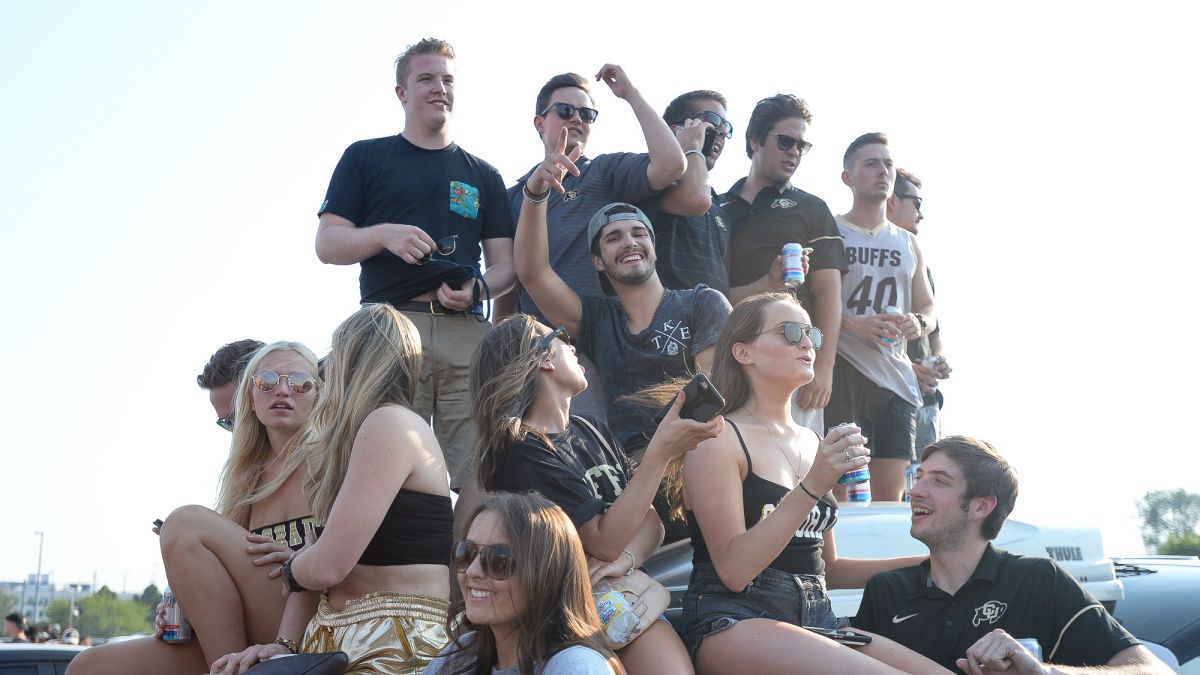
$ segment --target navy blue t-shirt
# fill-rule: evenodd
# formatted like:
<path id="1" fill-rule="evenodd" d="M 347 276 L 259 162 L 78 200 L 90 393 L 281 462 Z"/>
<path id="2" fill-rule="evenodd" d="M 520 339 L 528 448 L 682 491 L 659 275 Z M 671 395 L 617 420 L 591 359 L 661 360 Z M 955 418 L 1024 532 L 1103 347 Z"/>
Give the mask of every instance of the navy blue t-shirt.
<path id="1" fill-rule="evenodd" d="M 359 141 L 348 147 L 335 169 L 319 213 L 331 212 L 363 228 L 385 222 L 419 226 L 435 241 L 456 233 L 459 237 L 456 250 L 447 257 L 435 255 L 433 261 L 423 266 L 411 265 L 386 250 L 361 262 L 360 280 L 361 302 L 400 303 L 438 288 L 449 266 L 444 260 L 466 267 L 480 268 L 481 240 L 514 237 L 514 226 L 502 177 L 493 166 L 452 144 L 439 150 L 423 149 L 398 136 Z"/>

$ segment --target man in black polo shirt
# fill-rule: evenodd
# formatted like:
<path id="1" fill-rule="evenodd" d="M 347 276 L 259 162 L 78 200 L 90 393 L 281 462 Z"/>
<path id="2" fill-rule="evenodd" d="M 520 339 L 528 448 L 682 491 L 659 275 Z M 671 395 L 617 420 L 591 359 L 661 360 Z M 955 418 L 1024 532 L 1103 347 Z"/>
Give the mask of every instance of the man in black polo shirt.
<path id="1" fill-rule="evenodd" d="M 736 183 L 719 201 L 732 222 L 729 258 L 731 302 L 735 303 L 755 293 L 786 289 L 782 282 L 779 253 L 786 242 L 812 248 L 806 282 L 794 292 L 824 336 L 823 347 L 816 356 L 814 381 L 798 390 L 792 411 L 798 422 L 824 437 L 823 409 L 829 401 L 841 319 L 841 275 L 847 270 L 846 257 L 834 218 L 823 200 L 791 185 L 790 180 L 804 155 L 812 145 L 804 139 L 812 116 L 803 98 L 782 94 L 761 100 L 752 113 L 746 132 L 746 151 L 752 162 L 750 174 Z"/>
<path id="2" fill-rule="evenodd" d="M 656 268 L 663 285 L 670 289 L 685 290 L 703 284 L 728 296 L 729 289 L 728 266 L 729 220 L 720 207 L 718 195 L 710 186 L 709 173 L 714 167 L 728 138 L 732 137 L 732 125 L 726 119 L 726 100 L 718 91 L 696 90 L 678 96 L 666 108 L 662 117 L 674 132 L 688 163 L 684 176 L 660 194 L 638 205 L 654 223 L 658 256 Z"/>
<path id="3" fill-rule="evenodd" d="M 912 513 L 911 535 L 929 547 L 930 559 L 918 566 L 878 574 L 869 581 L 853 626 L 882 635 L 922 654 L 952 670 L 956 667 L 977 675 L 988 670 L 1011 670 L 1021 673 L 1050 672 L 1015 640 L 1037 638 L 1046 664 L 1055 664 L 1054 672 L 1087 672 L 1089 668 L 1107 666 L 1105 673 L 1168 673 L 1172 672 L 1113 619 L 1098 601 L 1051 559 L 1013 555 L 990 545 L 1014 506 L 1018 490 L 1017 477 L 1011 466 L 989 443 L 953 435 L 925 448 L 917 480 L 910 492 Z"/>
<path id="4" fill-rule="evenodd" d="M 510 290 L 514 281 L 512 262 L 512 219 L 502 178 L 495 168 L 461 149 L 450 138 L 454 103 L 454 51 L 447 42 L 427 38 L 407 50 L 397 61 L 395 90 L 406 114 L 401 135 L 352 143 L 336 167 L 322 206 L 316 244 L 318 257 L 326 263 L 347 265 L 361 263 L 360 284 L 361 301 L 389 303 L 405 313 L 420 333 L 424 350 L 414 410 L 431 421 L 456 489 L 462 486 L 474 437 L 468 381 L 469 359 L 488 326 L 482 317 L 486 295 L 496 297 Z M 478 273 L 481 249 L 488 268 L 486 274 Z"/>

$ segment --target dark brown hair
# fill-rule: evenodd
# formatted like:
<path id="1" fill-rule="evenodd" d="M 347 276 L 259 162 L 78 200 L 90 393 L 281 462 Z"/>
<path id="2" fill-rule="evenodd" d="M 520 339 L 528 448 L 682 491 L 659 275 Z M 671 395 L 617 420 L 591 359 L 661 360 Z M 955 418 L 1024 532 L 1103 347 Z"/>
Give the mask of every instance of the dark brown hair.
<path id="1" fill-rule="evenodd" d="M 588 94 L 590 99 L 590 84 L 587 79 L 575 73 L 563 73 L 555 76 L 548 80 L 539 91 L 535 103 L 535 115 L 541 115 L 548 105 L 554 91 L 561 88 L 572 87 L 578 88 Z"/>
<path id="2" fill-rule="evenodd" d="M 862 135 L 852 141 L 845 152 L 843 159 L 843 168 L 848 171 L 851 169 L 855 153 L 861 148 L 867 145 L 874 144 L 888 145 L 888 137 L 882 132 L 871 132 Z"/>
<path id="3" fill-rule="evenodd" d="M 197 376 L 197 383 L 202 389 L 211 390 L 235 382 L 240 379 L 251 356 L 265 345 L 262 341 L 250 339 L 244 339 L 224 345 L 213 354 L 205 365 L 201 374 Z"/>
<path id="4" fill-rule="evenodd" d="M 812 115 L 804 99 L 788 94 L 779 94 L 761 100 L 756 104 L 746 128 L 746 152 L 748 157 L 753 157 L 753 152 L 751 146 L 751 138 L 761 146 L 766 143 L 767 136 L 777 123 L 782 120 L 795 117 L 801 118 L 807 123 L 812 123 Z"/>
<path id="5" fill-rule="evenodd" d="M 942 452 L 962 471 L 967 482 L 964 504 L 972 498 L 990 496 L 995 497 L 997 502 L 995 507 L 981 525 L 981 534 L 989 541 L 997 536 L 1007 517 L 1013 510 L 1018 493 L 1018 480 L 1015 470 L 989 442 L 959 435 L 943 438 L 929 445 L 922 451 L 921 458 L 922 462 L 935 453 Z"/>

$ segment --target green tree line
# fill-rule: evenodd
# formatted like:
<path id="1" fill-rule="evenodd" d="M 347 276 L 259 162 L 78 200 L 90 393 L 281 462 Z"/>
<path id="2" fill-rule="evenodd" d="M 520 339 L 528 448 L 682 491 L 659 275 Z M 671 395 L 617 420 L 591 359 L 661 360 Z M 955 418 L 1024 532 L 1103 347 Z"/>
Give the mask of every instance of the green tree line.
<path id="1" fill-rule="evenodd" d="M 82 635 L 90 635 L 96 637 L 107 637 L 152 632 L 155 606 L 161 601 L 162 595 L 154 585 L 149 585 L 137 599 L 121 600 L 106 585 L 92 595 L 78 598 L 75 602 L 78 617 L 70 617 L 71 602 L 69 598 L 55 600 L 47 609 L 47 621 L 65 626 L 74 625 Z"/>

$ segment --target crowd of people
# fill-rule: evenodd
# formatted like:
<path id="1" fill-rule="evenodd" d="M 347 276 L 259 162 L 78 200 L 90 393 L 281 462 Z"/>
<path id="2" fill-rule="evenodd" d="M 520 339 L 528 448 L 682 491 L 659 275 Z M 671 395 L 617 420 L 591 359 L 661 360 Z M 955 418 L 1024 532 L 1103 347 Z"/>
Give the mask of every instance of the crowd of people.
<path id="1" fill-rule="evenodd" d="M 18 612 L 12 612 L 5 617 L 5 635 L 11 643 L 47 643 L 92 646 L 91 636 L 83 635 L 73 626 L 69 625 L 65 628 L 56 623 L 50 624 L 44 624 L 40 627 L 27 624 L 25 617 Z"/>
<path id="2" fill-rule="evenodd" d="M 426 38 L 397 58 L 395 90 L 405 112 L 401 134 L 351 144 L 335 168 L 320 212 L 315 251 L 323 263 L 360 266 L 361 307 L 334 330 L 329 354 L 321 359 L 300 343 L 242 340 L 219 349 L 197 379 L 233 440 L 214 508 L 181 505 L 159 528 L 168 582 L 195 631 L 195 640 L 169 644 L 157 636 L 88 650 L 71 663 L 72 675 L 137 671 L 239 673 L 270 657 L 341 650 L 356 673 L 627 673 L 1044 671 L 1017 638 L 1037 638 L 1051 663 L 1160 673 L 1162 666 L 1052 561 L 1014 557 L 990 546 L 1016 498 L 1016 474 L 994 447 L 966 437 L 939 438 L 937 382 L 950 374 L 941 350 L 931 274 L 915 237 L 921 218 L 921 180 L 894 165 L 884 133 L 867 133 L 848 143 L 842 176 L 854 203 L 842 216 L 789 181 L 811 144 L 805 139 L 812 116 L 804 99 L 780 93 L 758 102 L 745 128 L 750 174 L 719 195 L 708 177 L 734 133 L 723 96 L 708 89 L 681 94 L 659 115 L 618 65 L 606 64 L 594 75 L 637 117 L 646 151 L 586 156 L 588 133 L 598 117 L 588 79 L 573 73 L 554 75 L 536 95 L 533 120 L 544 157 L 508 189 L 496 169 L 453 143 L 455 51 L 444 41 Z M 646 616 L 633 640 L 614 645 L 597 609 L 593 586 L 630 575 L 662 545 L 666 531 L 690 539 L 695 554 L 679 632 L 661 617 Z M 839 557 L 834 536 L 843 475 L 868 466 L 875 500 L 912 499 L 912 534 L 929 546 L 929 556 L 865 559 Z M 711 419 L 689 419 L 681 385 L 702 372 L 725 400 Z M 867 587 L 857 617 L 835 616 L 826 590 Z M 849 645 L 820 632 L 850 627 L 859 643 Z M 804 248 L 800 265 L 780 255 L 786 243 Z M 995 604 L 984 621 L 963 614 Z"/>

